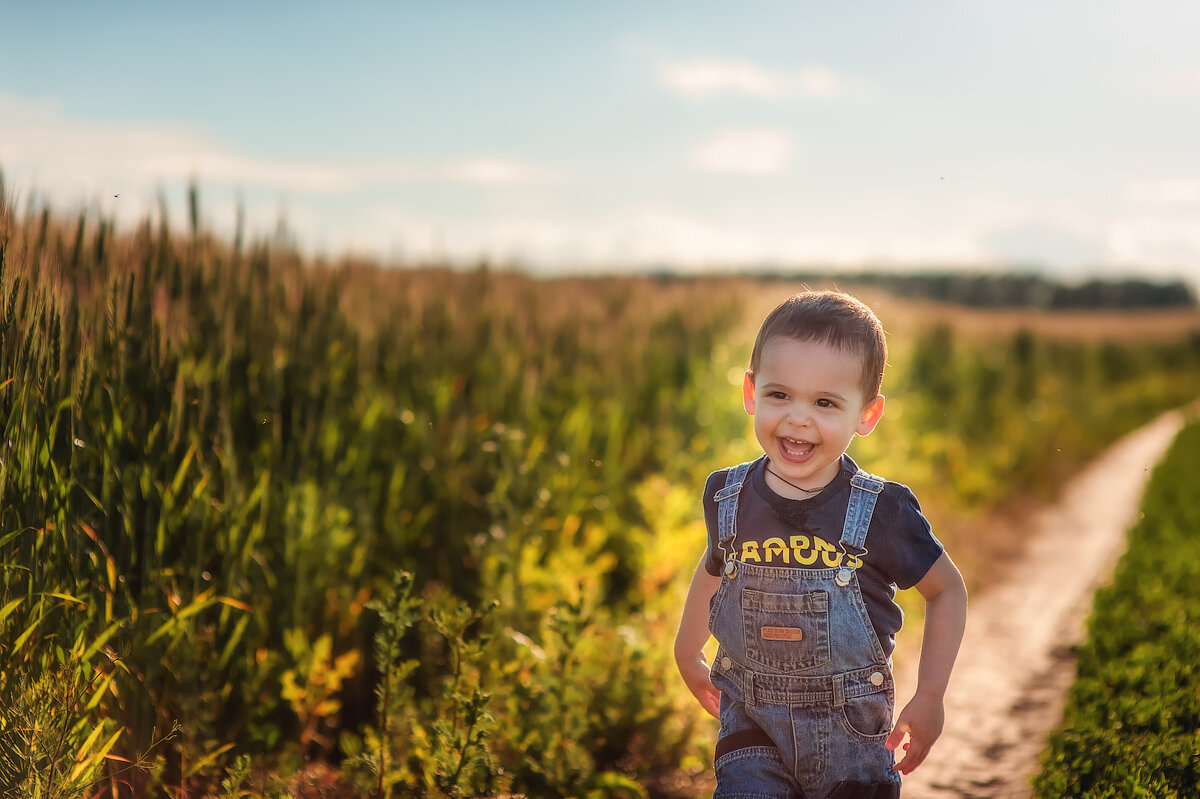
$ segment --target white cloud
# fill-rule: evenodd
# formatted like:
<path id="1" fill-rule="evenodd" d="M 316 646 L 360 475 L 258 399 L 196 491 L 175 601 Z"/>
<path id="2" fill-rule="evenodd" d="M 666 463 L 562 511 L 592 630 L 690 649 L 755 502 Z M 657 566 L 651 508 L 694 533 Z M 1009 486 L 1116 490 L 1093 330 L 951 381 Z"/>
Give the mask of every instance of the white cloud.
<path id="1" fill-rule="evenodd" d="M 1159 71 L 1151 75 L 1149 79 L 1149 88 L 1153 93 L 1170 97 L 1194 97 L 1200 94 L 1200 67 L 1180 67 Z"/>
<path id="2" fill-rule="evenodd" d="M 54 102 L 25 100 L 10 95 L 0 99 L 0 163 L 12 173 L 35 181 L 43 190 L 68 189 L 81 194 L 108 193 L 126 188 L 193 179 L 258 187 L 274 190 L 323 193 L 342 193 L 370 182 L 405 179 L 412 171 L 394 165 L 370 166 L 258 158 L 233 151 L 200 132 L 181 126 L 154 124 L 120 124 L 88 122 L 68 119 Z"/>
<path id="3" fill-rule="evenodd" d="M 311 228 L 304 228 L 303 232 L 310 235 L 317 250 L 327 255 L 335 256 L 347 252 L 405 262 L 445 256 L 440 224 L 407 205 L 394 202 L 388 202 L 362 207 L 335 202 L 335 207 L 326 206 L 310 213 L 314 220 Z"/>
<path id="4" fill-rule="evenodd" d="M 539 166 L 509 159 L 492 157 L 467 160 L 452 164 L 439 172 L 445 179 L 466 183 L 489 184 L 537 183 L 552 179 L 555 175 L 549 170 Z"/>
<path id="5" fill-rule="evenodd" d="M 1109 254 L 1102 232 L 1084 225 L 1072 224 L 1060 218 L 1031 218 L 1016 224 L 1000 225 L 980 235 L 980 241 L 992 258 L 1002 264 L 1041 265 L 1051 264 L 1066 267 L 1091 266 L 1105 260 Z"/>
<path id="6" fill-rule="evenodd" d="M 1186 270 L 1194 282 L 1200 275 L 1200 226 L 1195 219 L 1200 207 L 1200 177 L 1173 176 L 1132 182 L 1126 190 L 1131 206 L 1126 213 L 1112 221 L 1109 227 L 1107 245 L 1115 262 L 1134 266 L 1152 272 L 1170 273 Z"/>
<path id="7" fill-rule="evenodd" d="M 700 219 L 673 209 L 661 207 L 643 207 L 634 209 L 611 224 L 604 237 L 593 244 L 594 251 L 606 246 L 610 258 L 619 263 L 648 264 L 683 264 L 694 268 L 724 263 L 744 262 L 761 256 L 763 240 L 756 232 Z"/>
<path id="8" fill-rule="evenodd" d="M 1200 178 L 1173 177 L 1158 179 L 1137 181 L 1131 184 L 1128 191 L 1131 200 L 1139 205 L 1162 206 L 1194 206 L 1200 203 Z"/>
<path id="9" fill-rule="evenodd" d="M 560 180 L 560 172 L 543 166 L 499 156 L 405 164 L 262 158 L 227 147 L 202 131 L 181 126 L 140 123 L 102 123 L 71 118 L 55 100 L 36 100 L 0 93 L 0 163 L 7 188 L 21 203 L 26 196 L 70 214 L 83 207 L 127 227 L 158 215 L 161 195 L 168 198 L 166 210 L 172 226 L 186 227 L 186 203 L 181 201 L 186 187 L 194 183 L 199 187 L 204 228 L 231 237 L 240 212 L 250 238 L 273 234 L 281 217 L 302 248 L 334 256 L 350 250 L 385 257 L 423 258 L 451 256 L 468 260 L 496 249 L 490 240 L 475 237 L 460 244 L 451 237 L 453 222 L 433 220 L 394 204 L 372 205 L 359 194 L 363 190 L 417 181 L 500 187 Z"/>
<path id="10" fill-rule="evenodd" d="M 200 187 L 204 227 L 231 236 L 240 207 L 249 236 L 271 235 L 282 216 L 302 247 L 313 246 L 329 255 L 350 249 L 389 257 L 398 253 L 427 257 L 444 255 L 439 224 L 393 206 L 372 207 L 356 196 L 361 190 L 417 181 L 500 187 L 558 180 L 561 174 L 551 168 L 498 156 L 418 164 L 344 162 L 256 157 L 227 147 L 202 131 L 181 126 L 141 123 L 103 123 L 70 118 L 56 100 L 36 100 L 0 93 L 0 163 L 8 190 L 18 198 L 34 196 L 38 202 L 71 214 L 81 206 L 127 226 L 158 215 L 160 196 L 168 196 L 167 211 L 171 225 L 187 225 L 185 203 L 177 201 L 193 182 Z"/>
<path id="11" fill-rule="evenodd" d="M 713 224 L 669 208 L 657 207 L 636 207 L 602 220 L 539 218 L 516 218 L 476 225 L 461 226 L 454 230 L 454 257 L 463 259 L 483 253 L 502 261 L 512 261 L 534 269 L 598 269 L 605 270 L 667 265 L 693 269 L 722 264 L 744 263 L 763 256 L 765 240 L 753 231 Z"/>
<path id="12" fill-rule="evenodd" d="M 792 150 L 791 139 L 785 131 L 769 128 L 743 128 L 724 131 L 698 147 L 691 153 L 691 164 L 701 170 L 756 175 L 777 174 L 788 166 Z"/>
<path id="13" fill-rule="evenodd" d="M 612 270 L 664 267 L 695 271 L 714 269 L 796 265 L 857 266 L 864 264 L 905 266 L 915 264 L 980 262 L 984 254 L 970 233 L 947 229 L 940 219 L 932 228 L 916 227 L 902 220 L 883 228 L 860 220 L 834 217 L 806 220 L 802 225 L 789 218 L 730 221 L 660 205 L 629 207 L 606 218 L 514 217 L 455 225 L 446 231 L 449 246 L 443 254 L 463 263 L 482 256 L 536 270 Z"/>
<path id="14" fill-rule="evenodd" d="M 555 175 L 550 169 L 510 159 L 487 157 L 446 164 L 345 163 L 323 160 L 290 160 L 265 158 L 238 152 L 200 131 L 181 126 L 139 123 L 113 124 L 69 119 L 55 101 L 34 101 L 11 95 L 0 95 L 0 161 L 10 181 L 58 196 L 66 194 L 75 199 L 143 191 L 151 195 L 162 185 L 193 181 L 286 193 L 338 195 L 379 184 L 426 180 L 484 184 L 542 182 Z"/>
<path id="15" fill-rule="evenodd" d="M 280 192 L 343 193 L 373 182 L 413 179 L 414 170 L 392 164 L 372 166 L 314 161 L 289 161 L 240 154 L 198 131 L 182 126 L 78 121 L 66 117 L 55 102 L 36 102 L 10 96 L 0 98 L 0 163 L 13 178 L 56 196 L 92 197 L 118 193 L 154 192 L 162 185 L 193 180 Z"/>
<path id="16" fill-rule="evenodd" d="M 1177 217 L 1163 216 L 1134 217 L 1118 220 L 1113 225 L 1110 233 L 1109 246 L 1117 263 L 1131 264 L 1153 272 L 1170 272 L 1184 268 L 1188 269 L 1194 278 L 1200 271 L 1200 228 L 1188 214 Z"/>
<path id="17" fill-rule="evenodd" d="M 695 59 L 663 66 L 659 76 L 662 85 L 673 92 L 689 97 L 698 98 L 724 93 L 740 93 L 754 96 L 772 98 L 781 96 L 786 91 L 787 79 L 782 75 L 746 61 L 711 59 Z"/>
<path id="18" fill-rule="evenodd" d="M 793 82 L 797 92 L 805 96 L 820 97 L 833 96 L 844 92 L 847 86 L 846 80 L 833 71 L 823 66 L 816 66 L 802 70 L 794 75 Z"/>
<path id="19" fill-rule="evenodd" d="M 697 58 L 664 65 L 659 72 L 659 81 L 662 86 L 672 92 L 690 99 L 701 99 L 727 94 L 740 94 L 763 99 L 810 98 L 825 98 L 848 94 L 853 89 L 853 84 L 830 68 L 818 65 L 794 71 L 773 70 L 750 61 L 730 59 Z"/>

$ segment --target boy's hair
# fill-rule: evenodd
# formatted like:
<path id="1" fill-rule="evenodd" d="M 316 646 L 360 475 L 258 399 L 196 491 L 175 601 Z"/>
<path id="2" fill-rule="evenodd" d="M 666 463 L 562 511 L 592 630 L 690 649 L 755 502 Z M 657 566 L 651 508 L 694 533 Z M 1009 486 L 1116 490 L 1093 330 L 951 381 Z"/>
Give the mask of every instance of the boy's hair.
<path id="1" fill-rule="evenodd" d="M 748 370 L 751 380 L 755 378 L 765 344 L 773 338 L 784 338 L 823 343 L 859 358 L 862 368 L 861 384 L 866 402 L 872 402 L 879 393 L 887 357 L 887 343 L 881 322 L 866 304 L 844 292 L 807 290 L 786 299 L 771 312 L 762 323 L 755 342 Z"/>

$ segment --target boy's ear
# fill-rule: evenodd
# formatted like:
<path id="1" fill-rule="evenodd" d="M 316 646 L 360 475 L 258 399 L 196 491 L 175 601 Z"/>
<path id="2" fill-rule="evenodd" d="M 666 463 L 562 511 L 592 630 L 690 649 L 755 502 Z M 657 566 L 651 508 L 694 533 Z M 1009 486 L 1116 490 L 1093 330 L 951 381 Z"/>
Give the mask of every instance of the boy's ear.
<path id="1" fill-rule="evenodd" d="M 743 405 L 747 414 L 751 416 L 755 415 L 755 388 L 753 378 L 749 372 L 745 372 L 742 389 L 743 397 Z"/>
<path id="2" fill-rule="evenodd" d="M 860 436 L 865 436 L 872 432 L 882 417 L 884 410 L 885 402 L 885 398 L 882 394 L 878 394 L 875 399 L 864 408 L 856 433 Z"/>

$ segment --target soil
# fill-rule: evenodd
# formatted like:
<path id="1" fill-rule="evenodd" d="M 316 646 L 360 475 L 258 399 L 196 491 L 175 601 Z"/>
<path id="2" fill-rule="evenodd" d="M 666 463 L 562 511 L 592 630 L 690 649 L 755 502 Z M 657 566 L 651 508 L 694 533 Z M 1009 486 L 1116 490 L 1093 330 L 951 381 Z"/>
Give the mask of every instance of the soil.
<path id="1" fill-rule="evenodd" d="M 1031 796 L 1030 786 L 1047 733 L 1059 724 L 1066 693 L 1074 677 L 1074 648 L 1084 640 L 1084 625 L 1094 590 L 1106 580 L 1124 548 L 1125 533 L 1136 517 L 1146 478 L 1181 426 L 1183 416 L 1172 412 L 1118 441 L 1066 485 L 1057 502 L 1023 519 L 995 520 L 981 526 L 980 534 L 1024 543 L 1007 554 L 996 580 L 972 591 L 969 602 L 968 625 L 946 699 L 946 723 L 943 733 L 925 762 L 904 780 L 903 799 L 1011 799 Z M 910 625 L 901 634 L 895 658 L 899 703 L 906 702 L 914 690 L 920 625 Z"/>

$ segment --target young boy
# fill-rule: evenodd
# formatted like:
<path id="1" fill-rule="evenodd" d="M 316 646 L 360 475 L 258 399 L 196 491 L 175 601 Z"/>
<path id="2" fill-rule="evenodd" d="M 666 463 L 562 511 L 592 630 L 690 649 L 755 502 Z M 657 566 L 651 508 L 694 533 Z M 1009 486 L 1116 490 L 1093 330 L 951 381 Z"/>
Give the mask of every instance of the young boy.
<path id="1" fill-rule="evenodd" d="M 887 352 L 883 327 L 868 306 L 844 293 L 809 291 L 787 299 L 770 314 L 760 328 L 743 385 L 743 402 L 764 455 L 752 462 L 716 472 L 708 479 L 703 497 L 709 544 L 691 583 L 675 645 L 676 660 L 684 680 L 705 709 L 722 721 L 715 750 L 716 799 L 732 797 L 874 798 L 899 796 L 900 775 L 918 767 L 943 729 L 943 698 L 965 625 L 966 591 L 960 574 L 935 537 L 908 487 L 863 473 L 845 452 L 854 435 L 868 435 L 882 418 L 885 398 L 879 393 Z M 915 586 L 926 602 L 926 620 L 916 693 L 892 725 L 895 701 L 890 659 L 903 614 L 894 601 L 896 589 Z M 720 644 L 711 670 L 702 654 L 711 632 Z M 908 735 L 904 756 L 895 764 L 892 753 Z"/>

